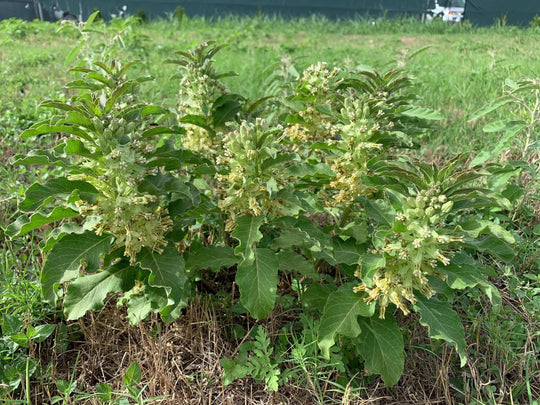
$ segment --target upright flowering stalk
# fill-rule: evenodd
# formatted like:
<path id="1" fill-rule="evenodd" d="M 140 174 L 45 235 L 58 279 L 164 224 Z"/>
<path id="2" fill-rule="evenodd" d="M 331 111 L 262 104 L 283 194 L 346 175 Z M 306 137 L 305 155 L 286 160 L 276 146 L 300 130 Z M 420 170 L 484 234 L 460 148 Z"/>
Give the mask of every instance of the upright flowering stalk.
<path id="1" fill-rule="evenodd" d="M 222 198 L 217 205 L 228 215 L 227 230 L 232 230 L 235 225 L 236 218 L 243 214 L 276 216 L 283 215 L 283 203 L 278 197 L 278 192 L 286 186 L 291 181 L 286 173 L 282 158 L 282 146 L 281 141 L 283 136 L 282 129 L 272 127 L 265 119 L 258 119 L 253 123 L 243 121 L 238 128 L 228 134 L 224 140 L 224 152 L 218 163 L 229 167 L 230 171 L 226 174 L 217 174 L 219 192 Z"/>
<path id="2" fill-rule="evenodd" d="M 68 135 L 65 144 L 65 153 L 79 156 L 68 177 L 69 181 L 81 181 L 91 184 L 97 191 L 97 196 L 91 200 L 81 199 L 75 202 L 81 215 L 93 217 L 92 226 L 98 236 L 106 232 L 114 237 L 113 248 L 123 248 L 132 265 L 136 260 L 136 255 L 144 247 L 159 253 L 167 243 L 165 236 L 171 229 L 172 222 L 161 197 L 141 190 L 140 186 L 148 176 L 155 176 L 159 169 L 148 164 L 156 148 L 155 135 L 174 131 L 153 123 L 152 115 L 164 113 L 163 109 L 135 101 L 138 84 L 149 78 L 128 79 L 125 72 L 132 65 L 113 62 L 109 64 L 97 62 L 94 69 L 76 68 L 84 77 L 69 84 L 71 88 L 80 89 L 80 93 L 68 103 L 57 101 L 44 102 L 44 105 L 66 111 L 65 115 L 54 116 L 50 123 L 38 122 L 22 136 L 34 135 L 54 131 L 65 131 Z"/>
<path id="3" fill-rule="evenodd" d="M 186 52 L 182 51 L 177 52 L 182 58 L 167 61 L 179 65 L 181 74 L 180 83 L 178 111 L 178 118 L 181 122 L 186 117 L 190 117 L 185 122 L 186 133 L 183 137 L 183 146 L 215 161 L 216 157 L 220 155 L 222 150 L 222 140 L 220 134 L 216 134 L 213 114 L 218 101 L 222 97 L 228 95 L 229 91 L 220 79 L 224 77 L 234 75 L 234 73 L 219 74 L 215 71 L 213 56 L 225 45 L 213 46 L 213 42 L 204 42 L 197 47 Z"/>
<path id="4" fill-rule="evenodd" d="M 366 291 L 366 302 L 378 301 L 380 309 L 380 316 L 384 317 L 385 310 L 390 303 L 394 304 L 405 314 L 410 313 L 407 305 L 416 303 L 415 290 L 429 298 L 436 292 L 430 284 L 429 277 L 447 278 L 441 270 L 449 265 L 455 253 L 463 247 L 466 237 L 477 236 L 478 232 L 469 232 L 470 224 L 463 228 L 458 221 L 468 208 L 480 200 L 484 206 L 497 205 L 489 191 L 469 185 L 482 175 L 473 169 L 456 170 L 456 165 L 464 159 L 460 155 L 441 168 L 420 163 L 406 165 L 397 163 L 389 164 L 377 172 L 383 182 L 388 181 L 386 193 L 392 193 L 394 202 L 395 216 L 390 229 L 383 228 L 374 234 L 372 253 L 383 259 L 372 276 L 367 276 L 360 267 L 355 274 L 361 281 L 354 291 Z"/>
<path id="5" fill-rule="evenodd" d="M 336 125 L 341 139 L 334 142 L 339 153 L 327 156 L 327 160 L 331 165 L 332 170 L 337 174 L 326 188 L 337 193 L 330 198 L 328 202 L 331 206 L 342 207 L 348 207 L 358 196 L 370 196 L 374 190 L 365 184 L 364 178 L 368 173 L 368 162 L 381 153 L 384 145 L 378 142 L 385 128 L 380 114 L 370 108 L 367 97 L 359 99 L 352 94 L 345 98 L 339 119 L 340 123 Z"/>
<path id="6" fill-rule="evenodd" d="M 453 228 L 447 225 L 446 219 L 452 210 L 453 204 L 446 195 L 442 193 L 440 185 L 435 183 L 423 190 L 412 192 L 410 196 L 402 201 L 402 210 L 396 214 L 393 226 L 393 232 L 377 242 L 377 247 L 371 252 L 384 258 L 384 267 L 377 270 L 370 282 L 362 281 L 359 286 L 355 287 L 355 291 L 367 291 L 367 302 L 378 301 L 380 309 L 380 317 L 384 318 L 385 310 L 389 303 L 393 303 L 405 314 L 409 313 L 406 303 L 415 303 L 414 290 L 419 291 L 429 298 L 435 293 L 429 282 L 428 277 L 433 276 L 441 278 L 446 278 L 444 274 L 438 271 L 436 267 L 448 265 L 455 251 L 460 249 L 460 243 L 464 240 L 462 235 Z M 360 269 L 355 275 L 362 278 Z"/>
<path id="7" fill-rule="evenodd" d="M 306 143 L 325 142 L 335 137 L 336 131 L 334 126 L 335 120 L 330 113 L 335 106 L 337 89 L 342 80 L 339 76 L 341 69 L 335 67 L 330 69 L 326 62 L 320 62 L 305 69 L 299 81 L 292 99 L 301 101 L 305 104 L 298 114 L 301 122 L 291 124 L 284 130 L 290 142 L 296 145 L 296 150 L 304 147 Z"/>

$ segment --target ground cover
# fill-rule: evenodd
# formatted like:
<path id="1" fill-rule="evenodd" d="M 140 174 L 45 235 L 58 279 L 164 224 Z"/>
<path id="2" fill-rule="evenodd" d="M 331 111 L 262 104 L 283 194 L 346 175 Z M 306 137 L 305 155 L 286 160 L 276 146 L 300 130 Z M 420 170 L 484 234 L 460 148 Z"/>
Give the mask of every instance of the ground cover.
<path id="1" fill-rule="evenodd" d="M 2 160 L 2 362 L 6 400 L 25 402 L 95 403 L 120 401 L 178 403 L 328 403 L 437 403 L 531 403 L 538 398 L 538 275 L 537 168 L 538 82 L 521 82 L 538 72 L 537 31 L 500 27 L 482 30 L 465 26 L 421 25 L 408 21 L 365 21 L 339 24 L 317 19 L 292 22 L 258 18 L 248 19 L 162 21 L 140 25 L 131 20 L 119 20 L 101 28 L 107 35 L 94 35 L 69 26 L 2 21 L 0 34 L 3 87 L 1 108 Z M 39 136 L 22 142 L 19 134 L 37 122 L 50 119 L 55 112 L 37 105 L 46 97 L 69 105 L 80 90 L 63 86 L 73 78 L 65 63 L 66 55 L 82 43 L 69 65 L 100 60 L 142 60 L 132 68 L 133 77 L 153 75 L 152 85 L 143 85 L 137 98 L 177 112 L 179 99 L 185 102 L 178 117 L 165 115 L 161 124 L 172 127 L 179 118 L 192 149 L 218 167 L 226 156 L 228 168 L 249 166 L 251 158 L 242 158 L 234 137 L 247 136 L 241 143 L 248 146 L 253 129 L 264 145 L 264 159 L 276 159 L 276 151 L 285 156 L 264 180 L 265 191 L 250 189 L 247 196 L 257 195 L 255 202 L 235 197 L 250 181 L 239 184 L 233 172 L 218 171 L 214 188 L 205 189 L 198 179 L 194 185 L 224 202 L 205 213 L 211 224 L 196 221 L 185 235 L 172 237 L 191 268 L 195 294 L 179 319 L 165 325 L 155 313 L 137 326 L 130 326 L 124 308 L 114 308 L 121 289 L 110 295 L 104 310 L 73 321 L 89 309 L 65 297 L 65 313 L 42 300 L 40 284 L 55 290 L 55 282 L 44 282 L 43 272 L 57 278 L 56 272 L 43 267 L 43 241 L 48 237 L 48 250 L 56 243 L 53 223 L 24 232 L 13 231 L 13 224 L 28 186 L 63 176 L 66 167 L 12 166 L 15 156 L 64 145 L 58 130 L 35 132 Z M 331 211 L 311 213 L 314 223 L 348 236 L 326 246 L 327 235 L 297 246 L 297 257 L 283 252 L 288 240 L 279 233 L 301 238 L 299 231 L 318 234 L 300 219 L 294 224 L 276 221 L 275 213 L 252 221 L 251 230 L 264 233 L 248 240 L 234 224 L 279 208 L 271 205 L 252 208 L 289 186 L 283 182 L 297 156 L 313 160 L 314 153 L 325 158 L 335 173 L 352 176 L 336 152 L 313 152 L 293 143 L 285 151 L 266 137 L 275 130 L 258 121 L 240 128 L 227 144 L 197 144 L 209 134 L 230 131 L 220 124 L 233 117 L 225 109 L 208 111 L 194 104 L 193 83 L 185 80 L 186 71 L 165 62 L 175 51 L 193 49 L 206 40 L 230 44 L 214 56 L 216 72 L 234 71 L 239 75 L 219 79 L 232 92 L 252 101 L 269 94 L 283 100 L 291 90 L 299 92 L 284 105 L 292 117 L 281 123 L 309 128 L 315 138 L 322 125 L 336 126 L 344 138 L 355 121 L 341 114 L 344 94 L 338 93 L 336 105 L 322 108 L 311 97 L 312 83 L 297 87 L 304 71 L 317 61 L 349 71 L 372 69 L 382 73 L 400 67 L 412 82 L 400 82 L 401 76 L 388 76 L 380 85 L 396 84 L 396 99 L 383 98 L 385 119 L 414 137 L 419 149 L 403 149 L 404 144 L 370 147 L 363 158 L 382 159 L 376 150 L 385 147 L 385 160 L 397 151 L 408 158 L 443 165 L 461 151 L 467 154 L 458 164 L 465 166 L 476 157 L 478 163 L 503 162 L 501 167 L 485 166 L 493 178 L 482 184 L 510 204 L 500 211 L 487 196 L 471 217 L 484 228 L 460 221 L 472 212 L 455 212 L 439 230 L 449 235 L 460 226 L 469 237 L 487 235 L 513 241 L 512 253 L 505 255 L 506 244 L 482 249 L 471 256 L 488 277 L 458 278 L 444 288 L 429 278 L 444 301 L 452 302 L 464 328 L 462 337 L 449 336 L 427 320 L 427 309 L 418 308 L 408 315 L 409 303 L 394 299 L 389 305 L 368 281 L 361 286 L 378 302 L 378 311 L 390 305 L 385 322 L 369 317 L 345 329 L 331 325 L 317 301 L 331 294 L 341 302 L 353 301 L 359 320 L 373 310 L 341 287 L 354 280 L 353 255 L 366 257 L 362 218 L 367 215 L 385 236 L 369 248 L 392 264 L 391 238 L 412 238 L 406 219 L 395 220 L 391 234 L 380 223 L 408 209 L 405 197 L 393 214 L 382 196 L 397 187 L 406 196 L 405 184 L 367 184 L 378 192 L 357 188 L 358 197 L 374 194 L 375 204 L 362 200 L 363 209 L 351 215 L 349 208 L 335 207 L 343 223 L 334 224 Z M 251 274 L 250 250 L 238 249 L 245 243 L 259 246 L 252 251 L 268 268 L 272 250 L 292 260 L 311 259 L 326 281 L 339 289 L 311 292 L 314 308 L 309 317 L 294 306 L 303 294 L 301 284 L 316 277 L 308 270 L 299 276 L 283 262 L 279 280 L 272 281 L 279 292 L 277 302 L 268 304 L 264 292 L 252 299 L 244 292 L 250 288 L 249 279 L 235 278 L 235 271 Z M 390 324 L 398 326 L 404 342 L 403 373 L 398 382 L 390 371 L 369 362 L 365 339 L 356 340 L 358 328 L 377 331 Z M 354 187 L 317 173 L 295 180 L 305 189 L 320 188 L 346 202 Z M 239 98 L 219 101 L 236 114 L 259 114 L 271 122 L 284 107 L 267 100 L 265 110 L 241 110 Z M 218 241 L 220 264 L 193 265 L 188 258 L 202 255 Z M 392 164 L 378 169 L 380 176 L 419 177 L 414 168 Z M 167 189 L 153 183 L 161 200 L 169 201 L 171 191 L 197 198 L 191 189 Z M 327 114 L 322 122 L 309 121 L 298 100 Z M 103 228 L 125 247 L 128 242 L 117 235 L 111 219 Z M 139 289 L 161 286 L 147 277 L 136 280 Z M 392 110 L 413 103 L 422 109 L 406 114 Z M 82 243 L 79 238 L 68 232 L 63 248 Z M 331 255 L 315 253 L 314 244 L 323 244 Z M 227 223 L 215 218 L 217 208 L 230 217 Z M 144 159 L 172 159 L 153 151 Z M 345 144 L 326 147 L 347 153 Z M 170 174 L 171 160 L 159 170 Z M 131 116 L 121 105 L 117 116 Z M 409 301 L 420 308 L 423 301 L 410 297 Z M 358 167 L 375 170 L 369 160 Z M 463 247 L 466 252 L 479 247 L 471 243 Z M 235 247 L 236 254 L 224 253 L 225 247 Z M 102 194 L 100 182 L 89 181 Z M 498 293 L 502 306 L 492 303 Z M 160 259 L 174 254 L 169 248 Z M 377 136 L 373 144 L 386 145 Z M 99 158 L 92 170 L 101 170 Z M 389 212 L 376 216 L 382 206 Z M 367 76 L 367 84 L 380 79 Z M 44 197 L 37 205 L 51 202 Z"/>

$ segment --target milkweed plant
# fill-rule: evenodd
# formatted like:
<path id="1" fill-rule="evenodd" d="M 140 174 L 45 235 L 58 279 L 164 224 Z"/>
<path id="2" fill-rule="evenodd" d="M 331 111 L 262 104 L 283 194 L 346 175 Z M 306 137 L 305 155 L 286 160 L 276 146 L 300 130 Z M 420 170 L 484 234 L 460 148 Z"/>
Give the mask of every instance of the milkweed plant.
<path id="1" fill-rule="evenodd" d="M 457 290 L 478 289 L 486 293 L 495 308 L 501 299 L 488 278 L 495 271 L 478 261 L 478 252 L 506 262 L 513 259 L 512 234 L 490 220 L 489 214 L 509 209 L 507 200 L 484 185 L 494 166 L 487 164 L 467 168 L 462 155 L 439 165 L 416 161 L 412 152 L 418 135 L 429 130 L 430 123 L 442 114 L 421 106 L 410 90 L 411 80 L 401 68 L 383 72 L 350 70 L 320 62 L 306 68 L 286 95 L 266 104 L 267 98 L 251 101 L 241 95 L 231 94 L 221 79 L 231 73 L 219 74 L 214 67 L 214 57 L 224 46 L 208 42 L 194 49 L 177 53 L 178 58 L 168 61 L 178 66 L 178 103 L 175 111 L 141 101 L 139 87 L 151 85 L 152 77 L 130 77 L 134 63 L 110 59 L 72 69 L 77 78 L 66 86 L 73 95 L 68 101 L 48 100 L 41 104 L 57 113 L 23 132 L 22 139 L 58 133 L 56 146 L 15 157 L 13 164 L 50 165 L 53 176 L 28 188 L 19 206 L 20 216 L 5 232 L 13 238 L 49 224 L 41 247 L 45 258 L 40 280 L 44 298 L 51 303 L 61 302 L 67 319 L 76 319 L 101 308 L 111 292 L 127 310 L 129 321 L 136 323 L 157 312 L 166 323 L 178 318 L 204 275 L 233 269 L 242 309 L 258 321 L 286 302 L 318 320 L 317 343 L 323 357 L 347 341 L 368 372 L 380 374 L 387 386 L 398 382 L 404 367 L 404 337 L 397 319 L 416 313 L 432 338 L 444 340 L 454 347 L 464 366 L 467 360 L 464 328 L 453 306 Z M 280 279 L 294 280 L 295 289 L 279 289 Z M 201 238 L 201 228 L 213 230 L 213 238 Z"/>

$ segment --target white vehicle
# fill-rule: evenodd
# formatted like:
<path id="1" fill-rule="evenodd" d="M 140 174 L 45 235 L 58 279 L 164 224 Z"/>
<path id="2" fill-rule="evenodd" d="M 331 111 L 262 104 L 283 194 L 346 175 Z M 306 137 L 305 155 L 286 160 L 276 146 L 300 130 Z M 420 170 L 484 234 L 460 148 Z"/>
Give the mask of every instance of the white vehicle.
<path id="1" fill-rule="evenodd" d="M 422 16 L 422 21 L 430 21 L 436 19 L 441 19 L 446 22 L 462 22 L 464 17 L 465 0 L 442 0 L 439 4 L 439 0 L 435 0 L 434 7 L 432 8 L 428 8 Z"/>

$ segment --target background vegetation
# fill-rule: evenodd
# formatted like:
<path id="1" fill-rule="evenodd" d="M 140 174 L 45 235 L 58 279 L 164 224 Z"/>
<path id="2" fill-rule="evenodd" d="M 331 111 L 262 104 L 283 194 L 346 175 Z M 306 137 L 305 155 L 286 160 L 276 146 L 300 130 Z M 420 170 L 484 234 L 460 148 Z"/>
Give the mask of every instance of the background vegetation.
<path id="1" fill-rule="evenodd" d="M 239 75 L 223 79 L 231 91 L 253 99 L 281 91 L 277 84 L 295 79 L 303 69 L 318 61 L 351 68 L 371 68 L 381 71 L 400 66 L 411 76 L 417 104 L 440 111 L 444 117 L 419 139 L 421 148 L 413 153 L 426 162 L 444 162 L 459 152 L 474 157 L 498 143 L 505 132 L 482 130 L 486 124 L 514 119 L 517 112 L 503 105 L 485 116 L 474 113 L 502 95 L 511 83 L 537 76 L 540 71 L 540 30 L 500 26 L 482 30 L 467 25 L 421 24 L 411 20 L 332 22 L 319 18 L 291 21 L 259 17 L 248 19 L 224 18 L 216 21 L 169 19 L 141 24 L 133 20 L 114 20 L 106 26 L 107 39 L 56 24 L 10 20 L 0 21 L 0 68 L 2 84 L 0 99 L 0 235 L 0 313 L 2 317 L 1 363 L 6 380 L 0 388 L 5 401 L 16 403 L 92 403 L 122 401 L 157 403 L 162 394 L 164 403 L 224 403 L 331 403 L 437 403 L 537 403 L 540 393 L 540 377 L 538 359 L 540 303 L 540 270 L 537 189 L 532 191 L 529 209 L 517 213 L 515 261 L 496 263 L 491 282 L 498 288 L 504 305 L 495 313 L 485 299 L 472 293 L 461 295 L 457 307 L 466 329 L 468 360 L 466 367 L 459 368 L 459 358 L 450 346 L 427 340 L 421 328 L 405 330 L 407 358 L 404 375 L 396 386 L 386 389 L 375 376 L 363 374 L 350 381 L 338 363 L 325 365 L 313 347 L 314 339 L 301 330 L 281 335 L 283 317 L 270 317 L 263 322 L 266 337 L 258 327 L 252 330 L 258 354 L 251 361 L 267 373 L 222 387 L 220 359 L 236 357 L 243 334 L 233 335 L 228 325 L 236 323 L 249 331 L 255 324 L 234 313 L 224 301 L 199 294 L 178 321 L 165 325 L 156 318 L 135 327 L 129 325 L 122 310 L 110 305 L 75 322 L 66 322 L 60 311 L 42 301 L 38 280 L 43 263 L 39 243 L 47 229 L 41 229 L 16 239 L 7 238 L 2 232 L 14 219 L 25 188 L 36 181 L 43 182 L 55 174 L 37 166 L 11 166 L 11 157 L 51 145 L 55 137 L 45 136 L 22 142 L 20 132 L 52 113 L 38 105 L 45 98 L 66 100 L 72 95 L 64 86 L 71 78 L 65 61 L 74 61 L 73 49 L 92 43 L 94 52 L 106 54 L 114 45 L 124 60 L 141 59 L 135 71 L 155 77 L 153 86 L 142 87 L 142 99 L 174 110 L 180 83 L 172 79 L 178 68 L 161 62 L 177 51 L 190 49 L 207 40 L 230 44 L 216 56 L 216 69 L 221 72 L 234 71 Z M 297 377 L 283 383 L 277 393 L 264 391 L 266 377 L 282 367 L 294 369 Z M 304 331 L 314 330 L 311 319 L 303 319 Z M 532 139 L 538 141 L 537 123 L 531 123 Z M 510 159 L 514 151 L 493 158 Z M 211 292 L 216 287 L 208 286 L 203 291 Z M 109 49 L 98 46 L 107 42 Z"/>

